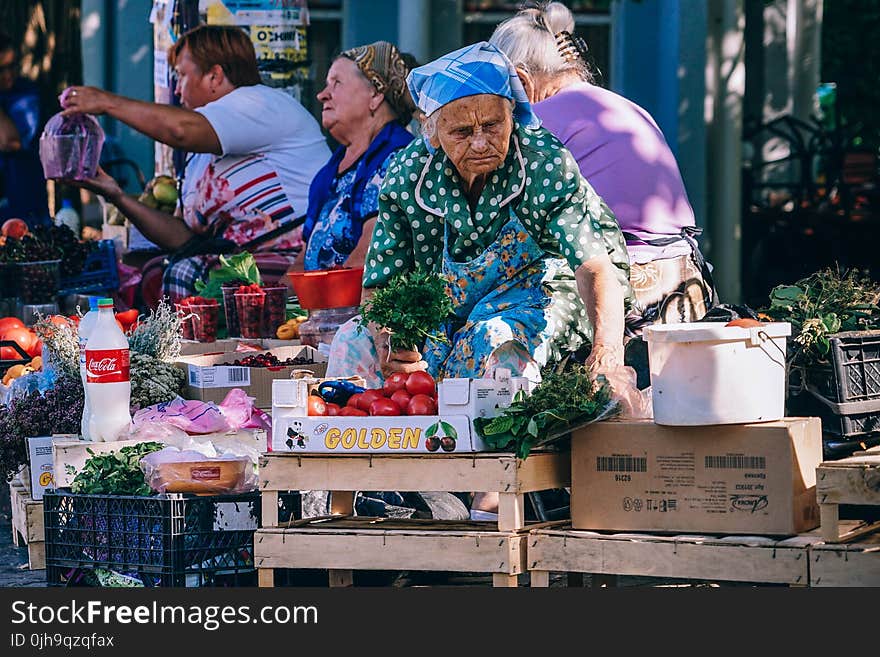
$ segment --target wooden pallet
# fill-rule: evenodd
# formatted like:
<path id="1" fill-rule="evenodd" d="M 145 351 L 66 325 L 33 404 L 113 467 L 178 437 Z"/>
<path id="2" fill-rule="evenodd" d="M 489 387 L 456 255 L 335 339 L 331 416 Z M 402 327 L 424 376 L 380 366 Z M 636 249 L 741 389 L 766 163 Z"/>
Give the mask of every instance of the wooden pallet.
<path id="1" fill-rule="evenodd" d="M 828 543 L 844 543 L 872 533 L 880 529 L 880 522 L 868 521 L 861 523 L 849 531 L 841 532 L 839 517 L 839 505 L 844 504 L 857 505 L 880 506 L 880 453 L 869 452 L 836 461 L 823 462 L 817 469 L 817 497 L 819 504 L 822 537 Z"/>
<path id="2" fill-rule="evenodd" d="M 258 530 L 255 535 L 255 558 L 262 586 L 272 586 L 274 568 L 310 569 L 329 569 L 329 586 L 352 586 L 354 570 L 446 571 L 492 573 L 494 586 L 517 586 L 517 576 L 526 572 L 526 532 L 497 532 L 492 523 L 478 522 L 409 521 L 359 517 L 354 518 L 331 518 L 293 523 L 291 528 L 269 528 Z"/>
<path id="3" fill-rule="evenodd" d="M 873 534 L 860 541 L 846 544 L 821 544 L 810 547 L 810 587 L 880 587 L 880 534 Z"/>
<path id="4" fill-rule="evenodd" d="M 12 517 L 12 532 L 13 544 L 17 546 L 26 545 L 28 550 L 28 565 L 31 570 L 45 569 L 45 543 L 43 509 L 43 503 L 33 500 L 28 492 L 20 481 L 14 480 L 9 483 Z"/>
<path id="5" fill-rule="evenodd" d="M 528 541 L 527 554 L 532 586 L 548 587 L 550 572 L 588 573 L 605 577 L 622 575 L 712 581 L 742 582 L 807 586 L 809 582 L 808 548 L 822 541 L 817 532 L 780 540 L 763 537 L 633 534 L 603 534 L 566 528 L 531 530 Z"/>
<path id="6" fill-rule="evenodd" d="M 369 569 L 418 570 L 492 573 L 495 586 L 517 586 L 517 576 L 524 572 L 525 536 L 524 497 L 525 493 L 570 486 L 570 454 L 543 450 L 522 461 L 509 453 L 425 454 L 369 454 L 349 455 L 272 453 L 261 457 L 262 528 L 255 536 L 255 554 L 260 586 L 273 586 L 275 568 L 329 568 L 332 585 L 350 585 L 353 570 Z M 331 512 L 336 516 L 351 516 L 355 490 L 499 492 L 499 522 L 445 524 L 440 521 L 396 521 L 403 524 L 337 518 L 278 526 L 278 494 L 290 490 L 331 490 Z"/>

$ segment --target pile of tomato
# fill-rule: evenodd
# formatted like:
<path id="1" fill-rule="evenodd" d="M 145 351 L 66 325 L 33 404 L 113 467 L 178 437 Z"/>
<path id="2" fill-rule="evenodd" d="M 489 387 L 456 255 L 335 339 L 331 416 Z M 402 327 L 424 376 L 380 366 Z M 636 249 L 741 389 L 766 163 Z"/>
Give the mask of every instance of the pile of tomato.
<path id="1" fill-rule="evenodd" d="M 317 393 L 310 395 L 308 402 L 308 416 L 393 416 L 408 415 L 412 416 L 437 414 L 437 390 L 436 383 L 429 373 L 419 371 L 410 374 L 396 373 L 387 379 L 382 388 L 368 389 L 350 396 L 345 406 L 327 402 Z"/>

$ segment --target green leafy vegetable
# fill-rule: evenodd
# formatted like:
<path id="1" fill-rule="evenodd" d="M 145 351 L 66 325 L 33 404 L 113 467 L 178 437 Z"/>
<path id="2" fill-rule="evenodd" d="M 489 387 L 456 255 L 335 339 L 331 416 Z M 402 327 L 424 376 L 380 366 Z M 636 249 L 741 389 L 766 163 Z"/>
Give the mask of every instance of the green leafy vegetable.
<path id="1" fill-rule="evenodd" d="M 838 271 L 827 269 L 815 273 L 791 285 L 780 285 L 771 290 L 769 307 L 761 311 L 775 321 L 791 322 L 794 346 L 787 359 L 793 364 L 804 366 L 816 363 L 826 362 L 830 347 L 829 336 L 837 332 L 880 329 L 880 285 L 855 270 L 842 274 Z"/>
<path id="2" fill-rule="evenodd" d="M 441 342 L 448 342 L 446 336 L 439 330 L 452 313 L 452 302 L 446 291 L 446 285 L 443 278 L 433 273 L 420 269 L 410 272 L 402 273 L 393 277 L 386 286 L 376 289 L 371 298 L 360 307 L 363 319 L 390 330 L 392 350 L 401 349 L 419 350 L 428 337 Z"/>
<path id="3" fill-rule="evenodd" d="M 498 416 L 491 418 L 474 418 L 474 425 L 489 447 L 498 450 L 514 450 L 519 458 L 525 459 L 533 447 L 550 442 L 565 433 L 570 427 L 616 414 L 619 410 L 618 405 L 611 401 L 611 387 L 605 382 L 597 383 L 592 380 L 587 369 L 582 365 L 573 365 L 567 371 L 546 371 L 541 382 L 529 396 L 520 390 L 514 398 L 513 403 Z"/>
<path id="4" fill-rule="evenodd" d="M 71 489 L 73 493 L 116 495 L 137 495 L 146 496 L 152 494 L 140 466 L 140 460 L 148 454 L 162 449 L 165 446 L 157 442 L 146 442 L 121 448 L 118 453 L 96 454 L 88 447 L 87 451 L 91 456 L 85 463 L 81 471 L 77 473 L 71 484 Z M 66 467 L 68 474 L 74 474 L 75 470 L 68 464 Z"/>
<path id="5" fill-rule="evenodd" d="M 195 287 L 199 295 L 203 297 L 217 299 L 222 305 L 222 285 L 235 282 L 243 282 L 243 284 L 251 284 L 262 285 L 261 276 L 254 257 L 251 253 L 244 252 L 227 257 L 220 254 L 219 259 L 220 266 L 211 270 L 209 273 L 207 282 L 197 280 Z"/>

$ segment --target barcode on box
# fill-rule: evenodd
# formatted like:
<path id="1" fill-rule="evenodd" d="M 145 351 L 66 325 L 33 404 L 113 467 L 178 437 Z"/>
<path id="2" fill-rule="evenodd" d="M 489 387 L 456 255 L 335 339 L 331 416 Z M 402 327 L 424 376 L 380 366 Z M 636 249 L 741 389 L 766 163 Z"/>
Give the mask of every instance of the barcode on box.
<path id="1" fill-rule="evenodd" d="M 611 456 L 597 456 L 597 472 L 647 472 L 647 457 L 634 457 L 630 455 L 613 455 Z"/>
<path id="2" fill-rule="evenodd" d="M 766 469 L 766 458 L 762 456 L 734 455 L 707 455 L 705 458 L 705 468 L 724 469 Z"/>
<path id="3" fill-rule="evenodd" d="M 245 367 L 229 367 L 227 370 L 227 381 L 232 384 L 240 384 L 245 382 L 249 383 L 249 369 Z"/>

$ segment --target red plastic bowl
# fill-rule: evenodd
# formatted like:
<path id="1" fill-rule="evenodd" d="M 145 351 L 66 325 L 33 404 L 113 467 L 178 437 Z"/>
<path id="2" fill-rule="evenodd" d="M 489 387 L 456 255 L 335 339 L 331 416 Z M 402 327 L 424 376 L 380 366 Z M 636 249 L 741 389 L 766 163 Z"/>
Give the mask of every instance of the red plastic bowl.
<path id="1" fill-rule="evenodd" d="M 341 268 L 338 269 L 291 273 L 290 278 L 300 306 L 304 309 L 321 309 L 356 306 L 361 303 L 363 268 Z"/>

